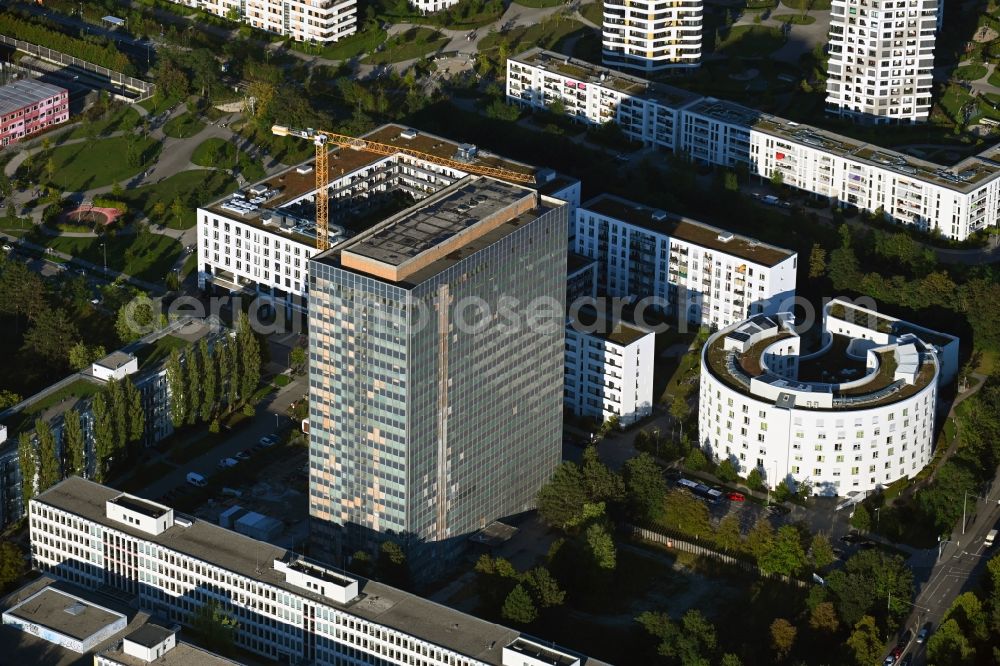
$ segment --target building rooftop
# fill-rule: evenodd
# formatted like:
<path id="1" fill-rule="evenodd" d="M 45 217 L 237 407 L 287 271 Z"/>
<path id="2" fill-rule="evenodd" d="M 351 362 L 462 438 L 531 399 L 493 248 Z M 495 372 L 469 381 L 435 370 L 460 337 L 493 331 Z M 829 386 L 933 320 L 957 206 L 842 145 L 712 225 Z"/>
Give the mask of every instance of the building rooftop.
<path id="1" fill-rule="evenodd" d="M 144 515 L 155 519 L 161 517 L 167 513 L 169 509 L 155 503 L 146 501 L 134 496 L 125 494 L 121 494 L 110 500 L 111 503 L 122 507 L 130 511 Z"/>
<path id="2" fill-rule="evenodd" d="M 839 299 L 835 299 L 826 306 L 826 312 L 832 317 L 876 331 L 880 333 L 898 336 L 910 333 L 918 337 L 925 343 L 943 347 L 958 341 L 958 337 L 929 329 L 909 323 L 871 309 L 860 307 Z"/>
<path id="3" fill-rule="evenodd" d="M 536 47 L 516 56 L 511 56 L 509 60 L 535 66 L 571 78 L 602 86 L 635 97 L 640 97 L 654 100 L 665 106 L 679 108 L 699 99 L 701 95 L 669 85 L 648 80 L 581 60 L 571 58 L 562 54 Z"/>
<path id="4" fill-rule="evenodd" d="M 185 642 L 177 641 L 174 647 L 162 654 L 153 662 L 148 662 L 140 658 L 125 653 L 119 644 L 100 653 L 102 656 L 124 666 L 149 666 L 153 664 L 157 666 L 238 666 L 241 662 L 234 661 Z M 140 631 L 151 626 L 146 624 Z M 131 635 L 126 638 L 132 639 Z"/>
<path id="5" fill-rule="evenodd" d="M 495 666 L 502 666 L 502 648 L 520 636 L 517 631 L 482 620 L 377 582 L 359 579 L 360 597 L 346 604 L 340 604 L 328 598 L 286 582 L 284 574 L 273 569 L 273 560 L 290 561 L 298 558 L 294 553 L 268 543 L 255 540 L 205 521 L 193 519 L 188 527 L 177 524 L 158 535 L 142 532 L 129 525 L 109 520 L 105 515 L 104 504 L 120 492 L 78 477 L 70 477 L 36 497 L 34 501 L 48 505 L 220 567 L 339 610 L 383 625 L 448 648 Z M 589 658 L 587 665 L 601 666 L 601 662 Z"/>
<path id="6" fill-rule="evenodd" d="M 117 621 L 122 620 L 125 616 L 53 587 L 46 587 L 34 595 L 5 611 L 4 614 L 12 616 L 31 624 L 43 627 L 77 640 L 83 641 Z"/>
<path id="7" fill-rule="evenodd" d="M 132 354 L 126 353 L 122 351 L 116 351 L 97 361 L 96 364 L 111 370 L 116 370 L 126 365 L 135 358 Z"/>
<path id="8" fill-rule="evenodd" d="M 66 92 L 66 89 L 34 79 L 22 79 L 0 87 L 0 117 L 29 105 Z"/>
<path id="9" fill-rule="evenodd" d="M 763 266 L 773 266 L 795 255 L 792 251 L 767 244 L 757 240 L 742 236 L 693 220 L 654 209 L 614 195 L 602 194 L 582 204 L 581 208 L 709 249 L 726 253 Z"/>
<path id="10" fill-rule="evenodd" d="M 539 196 L 532 190 L 491 178 L 470 176 L 436 193 L 363 233 L 336 246 L 333 251 L 342 267 L 394 282 L 417 283 L 514 230 L 522 217 L 539 209 Z"/>
<path id="11" fill-rule="evenodd" d="M 153 624 L 147 624 L 124 637 L 134 643 L 150 648 L 160 644 L 175 632 L 171 630 L 161 626 Z"/>

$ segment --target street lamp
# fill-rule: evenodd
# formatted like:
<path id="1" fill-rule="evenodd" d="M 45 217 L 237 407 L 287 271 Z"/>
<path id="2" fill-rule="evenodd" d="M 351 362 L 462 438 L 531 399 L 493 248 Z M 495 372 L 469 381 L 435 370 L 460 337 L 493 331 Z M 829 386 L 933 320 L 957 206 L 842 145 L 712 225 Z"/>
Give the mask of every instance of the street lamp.
<path id="1" fill-rule="evenodd" d="M 874 509 L 874 511 L 876 515 L 876 531 L 878 531 L 880 519 L 880 508 L 882 507 L 878 507 Z"/>
<path id="2" fill-rule="evenodd" d="M 107 272 L 107 260 L 106 243 L 102 241 L 101 245 L 103 249 L 104 263 L 104 269 L 105 275 Z"/>

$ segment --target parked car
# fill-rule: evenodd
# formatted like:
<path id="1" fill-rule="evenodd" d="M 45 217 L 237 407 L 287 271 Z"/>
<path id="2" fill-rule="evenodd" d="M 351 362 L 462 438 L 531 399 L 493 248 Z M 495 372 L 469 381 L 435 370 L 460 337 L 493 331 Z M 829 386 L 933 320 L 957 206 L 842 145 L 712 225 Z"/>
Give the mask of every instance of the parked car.
<path id="1" fill-rule="evenodd" d="M 202 487 L 207 486 L 207 481 L 203 475 L 193 472 L 189 472 L 186 476 L 186 481 L 190 484 L 198 487 Z"/>
<path id="2" fill-rule="evenodd" d="M 906 654 L 900 664 L 900 666 L 912 666 L 913 654 Z"/>
<path id="3" fill-rule="evenodd" d="M 790 513 L 790 509 L 780 504 L 772 504 L 767 507 L 768 514 L 769 513 L 772 515 L 784 515 Z"/>
<path id="4" fill-rule="evenodd" d="M 921 628 L 917 635 L 916 640 L 918 644 L 923 644 L 928 639 L 932 629 L 932 625 L 929 621 Z"/>
<path id="5" fill-rule="evenodd" d="M 913 638 L 913 634 L 911 630 L 907 629 L 902 635 L 896 645 L 904 650 L 909 645 Z"/>
<path id="6" fill-rule="evenodd" d="M 10 244 L 6 243 L 2 245 L 2 249 L 7 252 L 11 251 L 12 247 Z"/>
<path id="7" fill-rule="evenodd" d="M 277 443 L 278 439 L 277 435 L 271 434 L 263 437 L 259 439 L 259 444 L 265 447 L 269 447 L 274 445 Z"/>
<path id="8" fill-rule="evenodd" d="M 223 469 L 228 468 L 234 467 L 238 464 L 238 460 L 230 457 L 226 457 L 219 460 L 218 466 Z"/>
<path id="9" fill-rule="evenodd" d="M 727 494 L 727 499 L 734 502 L 745 502 L 745 497 L 742 493 L 736 492 L 731 492 Z"/>
<path id="10" fill-rule="evenodd" d="M 878 545 L 875 542 L 866 540 L 859 544 L 859 549 L 864 550 L 869 550 L 874 548 Z"/>
<path id="11" fill-rule="evenodd" d="M 840 540 L 841 541 L 848 544 L 854 544 L 864 540 L 862 536 L 856 532 L 852 532 L 848 534 L 841 537 Z"/>
<path id="12" fill-rule="evenodd" d="M 250 449 L 245 449 L 235 454 L 235 458 L 241 461 L 249 460 L 251 456 Z"/>

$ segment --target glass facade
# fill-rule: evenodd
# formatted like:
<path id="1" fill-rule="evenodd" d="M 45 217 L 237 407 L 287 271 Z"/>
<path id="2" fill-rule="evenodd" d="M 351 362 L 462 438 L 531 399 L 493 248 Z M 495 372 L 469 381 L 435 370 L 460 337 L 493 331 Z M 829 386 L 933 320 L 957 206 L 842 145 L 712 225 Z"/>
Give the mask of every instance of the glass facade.
<path id="1" fill-rule="evenodd" d="M 538 490 L 561 459 L 562 391 L 568 209 L 562 205 L 537 209 L 539 216 L 468 256 L 411 283 L 395 283 L 337 266 L 330 258 L 310 262 L 310 505 L 315 553 L 338 564 L 357 549 L 373 549 L 385 535 L 393 535 L 406 545 L 411 566 L 420 568 L 461 548 L 467 536 L 496 519 L 531 509 Z"/>

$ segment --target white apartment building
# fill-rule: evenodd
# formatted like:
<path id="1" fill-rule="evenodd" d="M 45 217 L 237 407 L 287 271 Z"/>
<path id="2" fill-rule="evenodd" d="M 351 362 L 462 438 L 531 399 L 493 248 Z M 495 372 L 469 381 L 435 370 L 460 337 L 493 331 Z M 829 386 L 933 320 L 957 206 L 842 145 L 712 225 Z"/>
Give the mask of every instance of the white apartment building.
<path id="1" fill-rule="evenodd" d="M 621 322 L 609 322 L 601 318 L 588 315 L 569 320 L 566 327 L 565 350 L 564 403 L 575 415 L 595 418 L 602 423 L 615 416 L 622 426 L 630 425 L 652 413 L 653 397 L 653 368 L 655 357 L 655 333 Z"/>
<path id="2" fill-rule="evenodd" d="M 605 65 L 620 69 L 630 69 L 648 73 L 672 69 L 693 69 L 700 66 L 703 22 L 703 0 L 605 0 L 603 7 L 603 61 Z"/>
<path id="3" fill-rule="evenodd" d="M 757 467 L 772 487 L 783 480 L 810 483 L 815 494 L 834 495 L 875 490 L 903 477 L 912 478 L 931 460 L 937 396 L 941 367 L 936 349 L 914 333 L 906 333 L 887 345 L 872 340 L 870 333 L 856 328 L 851 335 L 824 329 L 818 350 L 805 352 L 790 313 L 770 317 L 758 315 L 712 335 L 702 350 L 699 408 L 699 443 L 715 460 L 730 459 L 744 474 Z"/>
<path id="4" fill-rule="evenodd" d="M 785 184 L 831 201 L 869 211 L 882 211 L 887 219 L 955 240 L 964 240 L 974 233 L 996 226 L 1000 220 L 1000 151 L 995 146 L 949 167 L 757 111 L 731 102 L 702 97 L 662 84 L 656 84 L 535 48 L 508 61 L 507 96 L 512 103 L 541 109 L 561 98 L 569 114 L 586 123 L 618 122 L 628 138 L 682 154 L 704 163 L 732 168 L 745 165 L 750 173 L 768 180 L 779 170 Z"/>
<path id="5" fill-rule="evenodd" d="M 284 318 L 302 317 L 307 309 L 308 280 L 307 261 L 318 252 L 316 248 L 314 163 L 309 161 L 272 176 L 244 190 L 197 209 L 198 287 L 215 288 L 234 293 L 248 293 L 273 306 Z M 387 156 L 361 150 L 335 149 L 329 156 L 329 241 L 331 245 L 350 238 L 387 217 L 467 176 L 467 172 L 441 165 L 403 153 Z M 538 169 L 487 153 L 467 144 L 457 144 L 437 136 L 394 125 L 386 125 L 366 135 L 372 141 L 399 146 L 435 156 L 482 165 L 497 166 L 534 175 L 538 192 L 564 200 L 573 208 L 580 203 L 580 183 L 548 169 Z"/>
<path id="6" fill-rule="evenodd" d="M 829 37 L 828 79 L 826 84 L 828 110 L 837 115 L 851 117 L 864 122 L 887 123 L 925 122 L 930 114 L 933 77 L 934 51 L 940 0 L 832 0 Z"/>
<path id="7" fill-rule="evenodd" d="M 202 10 L 218 16 L 241 21 L 255 28 L 292 38 L 297 41 L 322 43 L 335 42 L 356 32 L 357 16 L 357 0 L 170 0 L 177 3 Z"/>
<path id="8" fill-rule="evenodd" d="M 273 660 L 321 665 L 390 664 L 417 666 L 519 666 L 548 663 L 601 666 L 601 662 L 537 643 L 511 630 L 375 582 L 354 578 L 272 545 L 175 512 L 170 508 L 73 476 L 30 501 L 29 526 L 34 567 L 88 589 L 105 587 L 130 597 L 138 608 L 183 625 L 190 624 L 193 613 L 213 599 L 224 612 L 238 621 L 234 642 L 241 648 Z"/>
<path id="9" fill-rule="evenodd" d="M 650 310 L 670 314 L 687 323 L 719 329 L 757 314 L 774 314 L 788 307 L 795 294 L 797 253 L 728 232 L 685 218 L 668 214 L 613 195 L 604 194 L 587 201 L 577 210 L 571 251 L 598 262 L 597 295 L 648 299 Z"/>
<path id="10" fill-rule="evenodd" d="M 409 4 L 418 10 L 424 13 L 430 13 L 444 10 L 458 3 L 458 0 L 409 0 Z"/>

